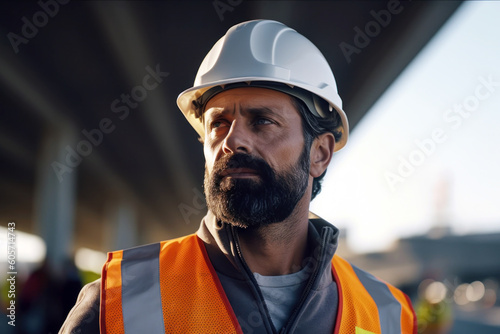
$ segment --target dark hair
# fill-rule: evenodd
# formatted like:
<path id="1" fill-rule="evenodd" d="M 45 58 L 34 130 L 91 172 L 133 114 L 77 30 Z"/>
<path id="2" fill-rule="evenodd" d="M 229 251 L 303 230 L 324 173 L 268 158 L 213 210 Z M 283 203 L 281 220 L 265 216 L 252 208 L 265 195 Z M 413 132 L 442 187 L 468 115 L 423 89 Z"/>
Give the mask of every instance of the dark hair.
<path id="1" fill-rule="evenodd" d="M 342 135 L 342 131 L 338 129 L 342 123 L 339 115 L 336 111 L 330 113 L 331 117 L 325 118 L 316 116 L 310 112 L 304 102 L 294 96 L 290 96 L 294 106 L 300 113 L 302 120 L 305 145 L 310 149 L 312 142 L 322 134 L 329 132 L 333 134 L 336 142 L 338 142 Z M 317 194 L 321 191 L 321 183 L 326 173 L 326 169 L 323 174 L 314 178 L 313 182 L 311 200 L 315 198 Z"/>

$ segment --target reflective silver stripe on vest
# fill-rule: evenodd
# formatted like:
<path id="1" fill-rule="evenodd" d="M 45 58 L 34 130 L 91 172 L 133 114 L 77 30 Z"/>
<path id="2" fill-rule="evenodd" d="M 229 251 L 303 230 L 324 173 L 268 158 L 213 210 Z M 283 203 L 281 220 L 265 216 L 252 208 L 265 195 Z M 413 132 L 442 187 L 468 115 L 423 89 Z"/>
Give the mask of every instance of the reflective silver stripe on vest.
<path id="1" fill-rule="evenodd" d="M 381 333 L 384 334 L 401 333 L 401 305 L 397 299 L 393 295 L 386 284 L 382 282 L 370 274 L 361 270 L 355 266 L 351 265 L 354 271 L 363 285 L 371 296 L 378 308 Z"/>
<path id="2" fill-rule="evenodd" d="M 165 333 L 161 299 L 159 261 L 160 243 L 156 243 L 126 250 L 123 251 L 123 258 L 121 264 L 122 292 L 122 303 L 124 330 L 126 334 L 147 333 Z"/>

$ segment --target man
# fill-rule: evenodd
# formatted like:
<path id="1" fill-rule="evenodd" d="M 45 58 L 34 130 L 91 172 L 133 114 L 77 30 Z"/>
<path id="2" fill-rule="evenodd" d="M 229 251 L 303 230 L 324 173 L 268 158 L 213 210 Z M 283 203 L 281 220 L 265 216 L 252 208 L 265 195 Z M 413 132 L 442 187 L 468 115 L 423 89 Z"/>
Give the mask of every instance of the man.
<path id="1" fill-rule="evenodd" d="M 201 64 L 193 87 L 179 94 L 178 105 L 203 142 L 206 165 L 204 188 L 209 210 L 196 234 L 169 241 L 111 253 L 103 269 L 102 279 L 85 287 L 62 329 L 62 333 L 94 333 L 100 330 L 105 333 L 416 333 L 415 316 L 410 302 L 402 292 L 353 266 L 334 254 L 337 246 L 338 229 L 317 217 L 309 217 L 309 203 L 320 190 L 320 182 L 334 153 L 346 144 L 348 133 L 348 124 L 330 67 L 318 49 L 301 34 L 276 21 L 256 20 L 235 25 L 217 42 Z"/>

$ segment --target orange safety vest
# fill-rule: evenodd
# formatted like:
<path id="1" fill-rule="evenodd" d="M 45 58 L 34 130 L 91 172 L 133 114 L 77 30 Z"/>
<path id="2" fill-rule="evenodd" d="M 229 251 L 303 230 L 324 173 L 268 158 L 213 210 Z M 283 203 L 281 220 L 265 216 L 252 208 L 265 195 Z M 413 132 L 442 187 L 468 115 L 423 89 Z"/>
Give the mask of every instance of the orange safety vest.
<path id="1" fill-rule="evenodd" d="M 243 333 L 216 273 L 209 259 L 202 241 L 195 234 L 163 242 L 110 253 L 102 271 L 101 302 L 100 321 L 101 333 Z M 396 288 L 351 265 L 336 254 L 332 261 L 332 272 L 337 283 L 339 299 L 338 311 L 334 334 L 368 334 L 372 333 L 391 334 L 398 333 L 417 334 L 416 318 L 408 297 Z"/>

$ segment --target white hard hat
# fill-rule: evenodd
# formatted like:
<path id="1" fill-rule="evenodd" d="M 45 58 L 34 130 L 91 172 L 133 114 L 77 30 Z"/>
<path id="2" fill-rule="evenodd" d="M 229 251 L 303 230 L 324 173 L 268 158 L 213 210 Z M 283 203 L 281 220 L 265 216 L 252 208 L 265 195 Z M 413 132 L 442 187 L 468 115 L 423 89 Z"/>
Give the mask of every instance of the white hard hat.
<path id="1" fill-rule="evenodd" d="M 184 91 L 178 96 L 177 104 L 189 122 L 202 138 L 204 138 L 204 128 L 201 117 L 197 117 L 196 108 L 193 102 L 199 100 L 208 90 L 217 91 L 208 97 L 204 96 L 205 103 L 211 97 L 222 90 L 229 84 L 239 83 L 278 90 L 297 97 L 305 102 L 311 112 L 317 116 L 324 117 L 327 113 L 336 111 L 341 118 L 341 125 L 335 131 L 341 132 L 340 140 L 336 142 L 335 151 L 339 150 L 346 144 L 349 130 L 346 114 L 342 109 L 342 101 L 338 93 L 336 83 L 331 69 L 323 55 L 312 42 L 294 30 L 279 22 L 268 20 L 254 20 L 241 23 L 230 28 L 227 32 L 212 48 L 204 59 L 197 73 L 193 87 Z M 320 108 L 319 97 L 327 101 L 329 108 Z M 303 98 L 304 92 L 300 89 L 313 93 L 309 98 Z"/>

